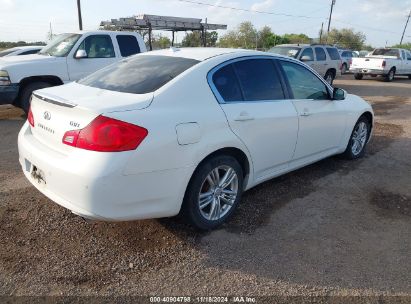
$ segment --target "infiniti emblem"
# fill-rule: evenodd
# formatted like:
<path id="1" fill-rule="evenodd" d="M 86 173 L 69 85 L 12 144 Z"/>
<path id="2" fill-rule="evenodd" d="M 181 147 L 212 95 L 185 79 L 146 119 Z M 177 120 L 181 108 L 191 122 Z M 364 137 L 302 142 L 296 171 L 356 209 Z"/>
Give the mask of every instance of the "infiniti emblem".
<path id="1" fill-rule="evenodd" d="M 45 111 L 43 115 L 44 119 L 46 120 L 50 120 L 51 119 L 51 115 L 50 112 L 46 111 Z"/>

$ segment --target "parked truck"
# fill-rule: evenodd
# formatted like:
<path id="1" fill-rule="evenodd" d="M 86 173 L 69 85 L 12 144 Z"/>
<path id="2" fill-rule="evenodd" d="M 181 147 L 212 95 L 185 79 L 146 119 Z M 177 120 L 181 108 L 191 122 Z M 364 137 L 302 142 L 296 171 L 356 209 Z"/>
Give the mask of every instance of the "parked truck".
<path id="1" fill-rule="evenodd" d="M 396 75 L 408 76 L 411 80 L 411 52 L 405 49 L 393 48 L 379 48 L 363 58 L 353 58 L 351 67 L 350 68 L 350 72 L 354 73 L 355 79 L 360 80 L 362 79 L 364 75 L 369 75 L 374 77 L 381 76 L 388 82 L 392 81 Z"/>
<path id="2" fill-rule="evenodd" d="M 0 104 L 12 104 L 23 109 L 27 113 L 29 108 L 31 95 L 34 90 L 59 85 L 77 80 L 84 77 L 93 72 L 131 55 L 146 51 L 146 47 L 142 37 L 138 33 L 130 32 L 99 31 L 83 31 L 61 34 L 54 39 L 37 54 L 24 56 L 4 57 L 0 59 Z"/>

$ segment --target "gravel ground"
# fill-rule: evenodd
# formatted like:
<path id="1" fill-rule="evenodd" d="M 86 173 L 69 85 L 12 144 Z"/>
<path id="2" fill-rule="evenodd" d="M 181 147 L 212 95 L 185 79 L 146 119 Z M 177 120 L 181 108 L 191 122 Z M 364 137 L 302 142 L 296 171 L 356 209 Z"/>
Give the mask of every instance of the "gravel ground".
<path id="1" fill-rule="evenodd" d="M 239 209 L 234 218 L 219 230 L 203 234 L 186 226 L 177 219 L 150 220 L 120 223 L 86 222 L 50 201 L 32 187 L 25 179 L 19 167 L 16 143 L 17 132 L 23 123 L 22 112 L 10 106 L 0 106 L 0 295 L 27 295 L 60 296 L 77 295 L 138 296 L 222 295 L 296 297 L 291 299 L 323 299 L 326 303 L 331 299 L 341 299 L 341 303 L 358 302 L 360 296 L 371 303 L 411 303 L 411 156 L 411 81 L 403 79 L 389 84 L 376 80 L 353 81 L 351 76 L 346 76 L 335 84 L 363 96 L 373 103 L 377 116 L 374 136 L 365 158 L 355 161 L 347 161 L 334 157 L 265 183 L 245 193 Z"/>

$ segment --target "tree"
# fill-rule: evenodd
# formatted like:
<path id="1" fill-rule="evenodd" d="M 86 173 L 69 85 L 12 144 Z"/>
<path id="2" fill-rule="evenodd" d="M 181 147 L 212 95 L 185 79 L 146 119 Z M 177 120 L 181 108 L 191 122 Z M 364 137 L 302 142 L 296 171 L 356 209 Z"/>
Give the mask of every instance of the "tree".
<path id="1" fill-rule="evenodd" d="M 230 31 L 222 37 L 221 37 L 219 45 L 222 47 L 243 48 L 248 49 L 255 49 L 258 44 L 258 40 L 257 31 L 251 22 L 247 21 L 242 23 L 234 30 Z"/>
<path id="2" fill-rule="evenodd" d="M 304 44 L 311 43 L 312 41 L 313 40 L 306 35 L 301 33 L 302 34 L 296 34 L 292 33 L 290 34 L 284 34 L 283 37 L 285 39 L 289 42 L 286 43 L 297 44 L 299 43 Z"/>
<path id="3" fill-rule="evenodd" d="M 401 44 L 397 44 L 393 46 L 391 47 L 393 48 L 400 48 L 407 49 L 411 51 L 411 42 L 407 42 L 409 43 L 404 43 L 400 45 Z"/>
<path id="4" fill-rule="evenodd" d="M 352 29 L 341 29 L 339 30 L 334 28 L 330 31 L 329 35 L 324 38 L 324 41 L 327 41 L 327 43 L 334 44 L 338 45 L 339 47 L 356 50 L 360 50 L 363 49 L 366 38 L 365 34 L 361 32 L 356 32 Z"/>
<path id="5" fill-rule="evenodd" d="M 171 40 L 167 37 L 161 35 L 157 35 L 152 37 L 152 44 L 153 50 L 158 49 L 162 49 L 169 48 L 171 45 Z"/>
<path id="6" fill-rule="evenodd" d="M 181 43 L 183 47 L 196 47 L 203 46 L 202 35 L 203 34 L 199 31 L 194 31 L 194 32 L 186 34 Z M 215 30 L 211 32 L 206 32 L 206 46 L 209 47 L 215 47 L 218 39 L 218 34 Z"/>

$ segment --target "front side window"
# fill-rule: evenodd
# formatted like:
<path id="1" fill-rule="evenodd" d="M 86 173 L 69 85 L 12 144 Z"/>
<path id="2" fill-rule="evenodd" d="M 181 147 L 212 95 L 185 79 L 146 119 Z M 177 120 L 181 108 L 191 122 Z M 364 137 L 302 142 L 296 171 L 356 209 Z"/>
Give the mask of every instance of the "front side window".
<path id="1" fill-rule="evenodd" d="M 139 44 L 136 37 L 131 35 L 117 35 L 116 37 L 120 50 L 121 56 L 123 57 L 127 57 L 136 54 L 140 53 L 140 49 Z"/>
<path id="2" fill-rule="evenodd" d="M 153 92 L 161 87 L 179 75 L 199 62 L 199 61 L 192 59 L 178 57 L 151 55 L 140 55 L 128 58 L 114 64 L 108 66 L 98 71 L 79 81 L 80 84 L 97 88 L 125 93 L 142 94 Z"/>
<path id="3" fill-rule="evenodd" d="M 63 57 L 67 56 L 73 47 L 82 35 L 78 34 L 62 34 L 60 35 L 59 35 L 54 39 L 39 52 L 39 54 L 44 55 L 59 57 Z"/>
<path id="4" fill-rule="evenodd" d="M 329 99 L 329 94 L 325 84 L 316 76 L 310 71 L 304 67 L 298 64 L 286 61 L 280 60 L 280 64 L 287 78 L 292 92 L 295 99 L 311 99 L 318 100 Z"/>
<path id="5" fill-rule="evenodd" d="M 115 57 L 114 49 L 110 35 L 93 35 L 89 36 L 83 40 L 78 49 L 79 50 L 83 50 L 87 53 L 87 58 L 110 58 Z"/>
<path id="6" fill-rule="evenodd" d="M 19 54 L 20 55 L 25 55 L 36 54 L 40 51 L 38 50 L 28 50 L 30 51 L 26 51 Z"/>
<path id="7" fill-rule="evenodd" d="M 314 56 L 312 48 L 308 48 L 304 49 L 304 50 L 301 55 L 301 60 L 303 57 L 307 57 L 306 61 L 314 61 Z"/>
<path id="8" fill-rule="evenodd" d="M 411 52 L 407 52 L 407 60 L 411 60 Z"/>
<path id="9" fill-rule="evenodd" d="M 402 50 L 402 57 L 405 61 L 406 57 L 406 54 L 404 50 Z"/>
<path id="10" fill-rule="evenodd" d="M 327 48 L 327 51 L 332 61 L 333 60 L 340 60 L 340 56 L 337 49 L 335 48 Z"/>
<path id="11" fill-rule="evenodd" d="M 315 50 L 317 61 L 325 61 L 326 59 L 326 55 L 324 49 L 320 47 L 316 47 Z"/>

